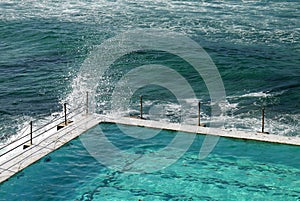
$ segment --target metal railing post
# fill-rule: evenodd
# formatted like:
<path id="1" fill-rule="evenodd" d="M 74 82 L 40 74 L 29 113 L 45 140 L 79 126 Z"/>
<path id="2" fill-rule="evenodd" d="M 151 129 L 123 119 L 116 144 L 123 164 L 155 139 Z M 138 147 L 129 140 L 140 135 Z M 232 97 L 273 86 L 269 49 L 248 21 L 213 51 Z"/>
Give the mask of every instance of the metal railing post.
<path id="1" fill-rule="evenodd" d="M 140 96 L 140 118 L 143 119 L 143 105 L 142 100 L 143 96 Z"/>
<path id="2" fill-rule="evenodd" d="M 30 121 L 30 145 L 34 144 L 33 143 L 33 123 L 34 122 Z"/>
<path id="3" fill-rule="evenodd" d="M 65 124 L 66 126 L 68 122 L 67 121 L 67 114 L 66 103 L 64 103 L 64 114 L 65 120 Z"/>
<path id="4" fill-rule="evenodd" d="M 198 103 L 198 126 L 202 125 L 200 123 L 200 111 L 201 113 L 200 108 L 200 100 Z"/>
<path id="5" fill-rule="evenodd" d="M 88 115 L 88 110 L 89 104 L 88 100 L 89 102 L 89 94 L 90 93 L 86 92 L 86 115 Z"/>
<path id="6" fill-rule="evenodd" d="M 206 124 L 202 123 L 201 122 L 201 104 L 199 100 L 198 105 L 198 121 L 197 125 L 202 127 L 206 127 Z"/>
<path id="7" fill-rule="evenodd" d="M 33 146 L 33 123 L 34 122 L 30 121 L 30 134 L 29 132 L 30 137 L 29 144 L 25 144 L 29 141 L 26 141 L 23 145 L 23 149 L 25 149 L 31 146 L 32 144 Z M 7 151 L 6 153 L 8 153 Z"/>
<path id="8" fill-rule="evenodd" d="M 265 119 L 265 108 L 262 108 L 262 131 L 260 132 L 264 133 L 264 127 L 265 121 L 264 123 Z"/>
<path id="9" fill-rule="evenodd" d="M 258 132 L 264 134 L 269 134 L 269 132 L 266 132 L 265 129 L 265 109 L 263 106 L 262 110 L 261 125 L 261 132 Z"/>

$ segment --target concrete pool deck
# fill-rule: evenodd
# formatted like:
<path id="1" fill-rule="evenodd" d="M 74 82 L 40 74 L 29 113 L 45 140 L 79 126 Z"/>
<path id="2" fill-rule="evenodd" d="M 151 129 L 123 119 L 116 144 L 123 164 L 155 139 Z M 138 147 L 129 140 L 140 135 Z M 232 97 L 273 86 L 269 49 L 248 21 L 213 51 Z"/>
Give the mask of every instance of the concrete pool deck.
<path id="1" fill-rule="evenodd" d="M 59 130 L 55 128 L 46 132 L 33 140 L 33 144 L 24 150 L 22 146 L 0 157 L 0 183 L 4 182 L 14 175 L 30 165 L 34 163 L 48 154 L 56 150 L 68 142 L 95 126 L 101 123 L 111 123 L 151 128 L 184 132 L 195 134 L 212 135 L 239 139 L 260 141 L 267 142 L 284 144 L 300 146 L 300 137 L 292 137 L 269 134 L 258 133 L 215 128 L 195 126 L 193 125 L 183 125 L 175 123 L 169 123 L 150 120 L 145 120 L 136 118 L 122 117 L 110 117 L 106 115 L 90 114 L 91 115 L 80 114 L 72 119 L 73 123 Z M 3 154 L 6 150 L 1 149 Z"/>

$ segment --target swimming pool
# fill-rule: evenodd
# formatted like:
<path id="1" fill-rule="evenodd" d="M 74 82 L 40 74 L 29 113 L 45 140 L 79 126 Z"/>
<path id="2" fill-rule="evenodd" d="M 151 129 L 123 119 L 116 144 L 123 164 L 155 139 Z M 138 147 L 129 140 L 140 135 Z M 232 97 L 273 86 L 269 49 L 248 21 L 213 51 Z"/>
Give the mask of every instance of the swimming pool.
<path id="1" fill-rule="evenodd" d="M 152 173 L 133 174 L 115 170 L 106 167 L 93 158 L 83 145 L 79 137 L 71 141 L 61 148 L 53 152 L 0 185 L 0 200 L 271 200 L 300 200 L 300 148 L 296 146 L 241 140 L 226 138 L 221 138 L 211 154 L 203 160 L 198 160 L 199 149 L 204 139 L 205 135 L 197 135 L 193 143 L 189 149 L 177 162 L 166 168 Z M 177 132 L 163 130 L 153 137 L 148 139 L 138 139 L 124 135 L 116 124 L 103 123 L 89 130 L 82 135 L 95 137 L 101 129 L 113 143 L 121 149 L 134 153 L 142 153 L 154 152 L 166 146 L 174 137 Z M 124 126 L 133 132 L 138 129 L 142 129 L 146 132 L 154 130 L 148 128 L 138 128 L 131 126 Z M 192 135 L 181 133 L 185 135 Z"/>

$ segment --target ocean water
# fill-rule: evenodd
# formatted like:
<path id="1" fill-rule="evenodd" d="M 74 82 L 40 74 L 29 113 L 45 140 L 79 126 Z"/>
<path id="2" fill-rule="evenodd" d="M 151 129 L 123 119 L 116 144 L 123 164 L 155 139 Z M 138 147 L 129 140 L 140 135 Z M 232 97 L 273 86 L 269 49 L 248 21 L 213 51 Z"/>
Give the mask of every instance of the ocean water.
<path id="1" fill-rule="evenodd" d="M 68 98 L 79 84 L 74 81 L 79 73 L 84 61 L 95 47 L 108 39 L 128 30 L 148 28 L 163 29 L 183 34 L 195 41 L 208 53 L 219 70 L 226 92 L 226 103 L 222 107 L 226 128 L 254 131 L 260 130 L 261 107 L 266 107 L 266 130 L 279 135 L 299 135 L 300 87 L 300 1 L 262 1 L 146 1 L 125 1 L 121 0 L 109 1 L 40 1 L 31 0 L 25 1 L 1 0 L 0 6 L 0 134 L 2 141 L 19 134 L 21 129 L 27 126 L 30 120 L 37 120 L 36 126 L 60 114 L 63 102 L 71 102 Z M 203 80 L 192 71 L 182 70 L 186 64 L 172 54 L 155 51 L 128 54 L 118 60 L 99 81 L 96 97 L 96 112 L 107 113 L 111 110 L 110 101 L 114 87 L 122 75 L 127 70 L 140 65 L 153 64 L 169 65 L 184 76 L 195 91 L 198 100 L 202 102 L 202 119 L 209 124 L 210 118 L 210 98 Z M 139 90 L 131 100 L 130 113 L 138 112 L 138 95 L 144 94 L 145 112 L 152 119 L 176 122 L 180 122 L 180 105 L 168 90 L 153 86 Z M 196 122 L 196 112 L 190 111 L 191 124 Z M 186 97 L 186 101 L 196 107 L 197 101 Z"/>
<path id="2" fill-rule="evenodd" d="M 0 134 L 2 141 L 21 134 L 20 130 L 28 125 L 29 120 L 37 120 L 34 126 L 40 126 L 44 122 L 60 114 L 64 102 L 71 102 L 68 98 L 79 84 L 75 81 L 84 61 L 95 47 L 108 39 L 128 30 L 151 28 L 163 29 L 183 34 L 195 41 L 209 54 L 218 69 L 225 87 L 227 103 L 222 106 L 226 128 L 254 131 L 260 130 L 260 108 L 266 107 L 266 130 L 279 135 L 299 135 L 300 87 L 300 5 L 299 1 L 262 1 L 146 1 L 74 1 L 39 1 L 31 0 L 25 1 L 1 0 L 0 5 Z M 108 114 L 111 109 L 110 101 L 114 87 L 124 71 L 140 65 L 151 64 L 169 65 L 184 76 L 195 91 L 198 100 L 202 102 L 202 119 L 209 124 L 210 118 L 210 97 L 201 77 L 196 77 L 194 72 L 182 69 L 186 64 L 173 55 L 155 51 L 150 52 L 132 53 L 121 58 L 108 70 L 103 78 L 99 79 L 95 111 Z M 145 112 L 152 119 L 176 122 L 180 122 L 180 106 L 170 91 L 157 87 L 149 87 L 140 90 L 131 100 L 132 104 L 128 109 L 132 114 L 138 111 L 138 95 L 144 94 Z M 196 112 L 190 111 L 191 125 L 196 121 Z M 196 107 L 197 101 L 186 97 L 186 101 Z"/>
<path id="3" fill-rule="evenodd" d="M 187 152 L 175 163 L 164 169 L 150 173 L 133 174 L 105 167 L 92 157 L 78 138 L 68 143 L 60 149 L 53 152 L 0 185 L 0 200 L 40 200 L 68 200 L 76 201 L 103 200 L 209 200 L 274 200 L 295 201 L 300 199 L 300 174 L 298 157 L 300 150 L 297 146 L 292 146 L 251 141 L 252 142 L 227 138 L 222 138 L 211 154 L 204 160 L 197 160 L 199 148 L 204 139 L 204 135 L 198 135 L 194 142 Z M 155 138 L 140 140 L 124 135 L 116 124 L 101 124 L 84 133 L 87 138 L 96 137 L 101 129 L 120 149 L 133 153 L 149 153 L 155 151 L 168 144 L 178 133 L 170 131 L 161 131 Z M 143 128 L 145 132 L 153 132 L 154 129 Z M 132 126 L 125 126 L 132 131 L 137 129 Z M 127 162 L 125 158 L 117 160 Z"/>

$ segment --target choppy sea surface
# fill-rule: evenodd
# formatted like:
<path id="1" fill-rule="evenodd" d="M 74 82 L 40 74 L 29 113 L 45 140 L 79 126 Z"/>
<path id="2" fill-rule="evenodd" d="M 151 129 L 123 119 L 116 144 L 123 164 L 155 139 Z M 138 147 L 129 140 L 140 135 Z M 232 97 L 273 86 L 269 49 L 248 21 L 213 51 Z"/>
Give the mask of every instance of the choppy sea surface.
<path id="1" fill-rule="evenodd" d="M 137 1 L 125 1 L 121 0 L 109 1 L 25 1 L 4 0 L 0 2 L 0 134 L 3 141 L 17 133 L 32 120 L 51 119 L 62 111 L 62 105 L 74 91 L 75 80 L 84 61 L 95 46 L 99 45 L 108 39 L 128 30 L 148 28 L 163 29 L 183 34 L 195 41 L 209 54 L 219 71 L 227 94 L 226 103 L 221 107 L 224 114 L 226 128 L 255 131 L 260 129 L 261 108 L 266 107 L 266 130 L 279 135 L 299 135 L 300 94 L 300 1 L 247 1 Z M 210 122 L 210 97 L 200 77 L 193 79 L 194 73 L 180 69 L 184 64 L 171 55 L 159 52 L 143 52 L 131 54 L 121 58 L 115 65 L 125 70 L 134 66 L 152 63 L 175 66 L 176 70 L 184 74 L 196 93 L 198 100 L 190 100 L 186 96 L 186 101 L 196 106 L 199 99 L 203 104 L 203 121 Z M 155 104 L 159 114 L 153 112 L 152 119 L 179 122 L 180 107 L 165 89 L 156 88 L 144 91 L 145 106 L 149 110 Z M 114 86 L 120 77 L 118 68 L 111 67 L 99 83 L 96 106 L 96 112 L 108 113 L 110 109 L 109 102 Z M 133 97 L 130 112 L 138 111 L 138 99 Z M 191 122 L 196 122 L 196 110 L 190 112 Z"/>

